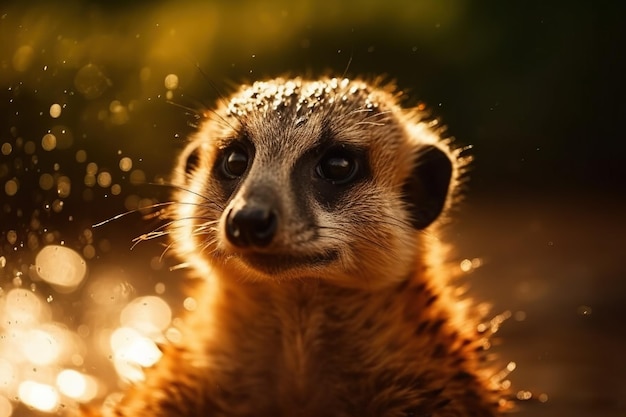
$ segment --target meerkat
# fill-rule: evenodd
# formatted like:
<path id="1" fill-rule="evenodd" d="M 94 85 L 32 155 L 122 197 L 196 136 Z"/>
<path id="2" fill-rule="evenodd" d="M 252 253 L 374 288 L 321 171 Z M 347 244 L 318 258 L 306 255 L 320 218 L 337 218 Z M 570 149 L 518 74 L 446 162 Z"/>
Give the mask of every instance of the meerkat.
<path id="1" fill-rule="evenodd" d="M 443 136 L 443 129 L 419 108 L 407 109 L 401 106 L 402 93 L 383 83 L 331 78 L 313 80 L 279 78 L 244 86 L 206 115 L 178 161 L 172 180 L 176 189 L 169 212 L 171 247 L 202 281 L 193 294 L 199 307 L 185 318 L 181 341 L 165 346 L 162 359 L 146 372 L 145 380 L 131 387 L 110 412 L 113 416 L 314 417 L 436 417 L 497 416 L 506 406 L 500 386 L 489 378 L 495 373 L 483 363 L 483 336 L 476 331 L 477 320 L 466 300 L 456 298 L 452 267 L 445 260 L 445 246 L 437 236 L 437 226 L 457 194 L 465 161 Z"/>

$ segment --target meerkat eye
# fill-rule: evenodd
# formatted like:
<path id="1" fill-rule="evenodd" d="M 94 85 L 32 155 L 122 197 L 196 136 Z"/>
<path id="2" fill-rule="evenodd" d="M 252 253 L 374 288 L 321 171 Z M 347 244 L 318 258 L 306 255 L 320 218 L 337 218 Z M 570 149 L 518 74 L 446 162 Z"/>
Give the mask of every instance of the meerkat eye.
<path id="1" fill-rule="evenodd" d="M 249 159 L 247 152 L 238 146 L 232 146 L 225 151 L 222 162 L 222 171 L 227 177 L 232 178 L 240 177 L 244 174 L 248 167 Z"/>
<path id="2" fill-rule="evenodd" d="M 345 185 L 355 178 L 359 168 L 358 160 L 345 149 L 331 149 L 322 158 L 316 168 L 317 175 L 335 185 Z"/>

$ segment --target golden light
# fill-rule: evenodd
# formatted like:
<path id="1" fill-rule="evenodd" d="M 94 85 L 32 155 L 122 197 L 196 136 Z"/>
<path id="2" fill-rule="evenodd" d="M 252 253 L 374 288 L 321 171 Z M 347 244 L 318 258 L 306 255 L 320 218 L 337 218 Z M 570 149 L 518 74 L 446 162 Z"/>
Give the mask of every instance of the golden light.
<path id="1" fill-rule="evenodd" d="M 103 171 L 98 174 L 97 178 L 97 182 L 100 187 L 105 188 L 109 187 L 111 185 L 112 181 L 112 177 L 110 173 L 106 171 Z"/>
<path id="2" fill-rule="evenodd" d="M 172 318 L 172 313 L 170 307 L 164 300 L 159 297 L 153 296 L 139 297 L 130 302 L 121 312 L 120 319 L 122 326 L 131 327 L 140 331 L 145 335 L 152 335 L 160 333 L 168 327 Z"/>
<path id="3" fill-rule="evenodd" d="M 57 193 L 60 198 L 68 198 L 71 192 L 71 181 L 69 177 L 65 176 L 62 176 L 58 178 L 57 183 Z"/>
<path id="4" fill-rule="evenodd" d="M 12 415 L 13 411 L 13 406 L 10 400 L 6 397 L 2 395 L 0 395 L 0 417 L 8 417 Z"/>
<path id="5" fill-rule="evenodd" d="M 183 307 L 188 311 L 195 311 L 197 308 L 197 302 L 195 298 L 191 297 L 188 297 L 184 299 L 183 303 Z"/>
<path id="6" fill-rule="evenodd" d="M 126 172 L 130 171 L 132 168 L 133 162 L 131 158 L 127 157 L 124 157 L 120 159 L 119 163 L 119 167 L 121 171 Z"/>
<path id="7" fill-rule="evenodd" d="M 482 259 L 478 258 L 474 258 L 472 259 L 466 259 L 462 260 L 460 264 L 460 268 L 463 272 L 468 273 L 482 266 L 483 262 Z"/>
<path id="8" fill-rule="evenodd" d="M 12 196 L 16 194 L 19 188 L 19 184 L 17 180 L 18 179 L 11 179 L 5 183 L 5 192 L 8 196 Z"/>
<path id="9" fill-rule="evenodd" d="M 143 379 L 144 375 L 141 367 L 147 367 L 151 366 L 159 360 L 162 354 L 156 345 L 154 341 L 144 336 L 135 329 L 127 327 L 122 327 L 115 330 L 111 336 L 110 341 L 111 347 L 114 353 L 113 358 L 114 367 L 121 378 L 130 381 L 139 381 Z"/>
<path id="10" fill-rule="evenodd" d="M 0 153 L 1 153 L 6 156 L 11 154 L 13 147 L 10 143 L 6 142 L 1 145 L 0 147 Z"/>
<path id="11" fill-rule="evenodd" d="M 40 176 L 39 181 L 39 185 L 42 190 L 50 190 L 54 185 L 54 178 L 51 174 L 47 173 L 45 173 Z"/>
<path id="12" fill-rule="evenodd" d="M 98 382 L 92 377 L 71 369 L 65 369 L 59 373 L 56 379 L 56 383 L 61 393 L 80 402 L 87 402 L 95 398 L 98 392 Z"/>
<path id="13" fill-rule="evenodd" d="M 62 110 L 61 104 L 55 103 L 53 104 L 52 104 L 49 111 L 50 115 L 52 118 L 56 118 L 60 117 Z"/>
<path id="14" fill-rule="evenodd" d="M 51 151 L 56 148 L 57 144 L 57 140 L 56 136 L 51 133 L 48 133 L 43 136 L 41 143 L 43 149 L 47 151 Z"/>
<path id="15" fill-rule="evenodd" d="M 59 395 L 56 389 L 52 386 L 28 380 L 21 383 L 18 390 L 18 396 L 23 403 L 40 411 L 47 412 L 51 412 L 57 409 L 59 405 Z"/>
<path id="16" fill-rule="evenodd" d="M 61 353 L 62 347 L 61 341 L 54 335 L 50 332 L 38 329 L 32 329 L 24 334 L 22 339 L 21 348 L 25 356 L 32 364 L 39 365 L 48 365 L 52 364 L 58 360 Z"/>
<path id="17" fill-rule="evenodd" d="M 165 78 L 164 84 L 166 89 L 171 90 L 178 88 L 179 80 L 177 75 L 175 74 L 168 74 Z"/>
<path id="18" fill-rule="evenodd" d="M 28 290 L 20 288 L 14 288 L 9 291 L 6 297 L 3 315 L 3 323 L 10 326 L 29 325 L 37 323 L 41 317 L 43 310 L 43 306 L 41 301 L 35 294 Z"/>
<path id="19" fill-rule="evenodd" d="M 0 358 L 0 391 L 7 393 L 11 392 L 15 387 L 18 381 L 17 370 L 15 366 L 11 362 L 4 358 Z"/>
<path id="20" fill-rule="evenodd" d="M 71 249 L 60 245 L 50 245 L 43 248 L 36 257 L 35 262 L 36 271 L 39 277 L 53 286 L 58 292 L 67 293 L 74 291 L 86 276 L 87 268 L 85 261 L 78 253 Z"/>

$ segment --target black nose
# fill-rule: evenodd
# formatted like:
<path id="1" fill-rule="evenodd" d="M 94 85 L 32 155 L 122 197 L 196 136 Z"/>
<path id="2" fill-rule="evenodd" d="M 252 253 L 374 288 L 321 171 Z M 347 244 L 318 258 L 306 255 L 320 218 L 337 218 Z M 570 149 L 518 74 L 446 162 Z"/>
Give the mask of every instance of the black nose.
<path id="1" fill-rule="evenodd" d="M 231 209 L 228 215 L 226 225 L 226 234 L 229 241 L 234 245 L 241 247 L 251 246 L 264 247 L 270 244 L 275 235 L 277 229 L 278 217 L 275 210 L 271 206 L 261 203 L 244 205 L 241 209 Z"/>

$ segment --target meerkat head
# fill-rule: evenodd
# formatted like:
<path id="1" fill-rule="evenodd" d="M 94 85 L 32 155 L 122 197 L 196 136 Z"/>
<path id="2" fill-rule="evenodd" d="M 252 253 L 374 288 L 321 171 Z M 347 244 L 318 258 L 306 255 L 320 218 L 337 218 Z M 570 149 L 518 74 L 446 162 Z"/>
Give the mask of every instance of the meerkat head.
<path id="1" fill-rule="evenodd" d="M 443 145 L 431 123 L 421 121 L 417 110 L 409 111 L 399 108 L 396 95 L 388 88 L 372 86 L 360 81 L 326 79 L 313 81 L 276 79 L 243 87 L 207 117 L 180 158 L 174 181 L 178 189 L 172 224 L 173 246 L 184 260 L 193 260 L 217 270 L 226 279 L 251 280 L 326 279 L 348 286 L 370 286 L 384 285 L 405 279 L 419 265 L 425 228 L 435 221 L 447 205 L 457 170 L 456 155 Z"/>

